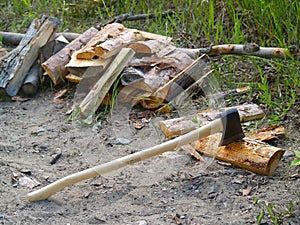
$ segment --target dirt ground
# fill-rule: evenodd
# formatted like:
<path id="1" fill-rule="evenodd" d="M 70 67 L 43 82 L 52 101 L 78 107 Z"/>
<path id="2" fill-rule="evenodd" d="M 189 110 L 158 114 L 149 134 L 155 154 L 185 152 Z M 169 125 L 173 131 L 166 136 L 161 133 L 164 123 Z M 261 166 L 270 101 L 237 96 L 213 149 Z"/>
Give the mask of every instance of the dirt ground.
<path id="1" fill-rule="evenodd" d="M 219 161 L 206 159 L 210 166 L 205 169 L 190 155 L 180 149 L 163 154 L 107 174 L 75 184 L 53 195 L 50 199 L 37 202 L 28 202 L 26 194 L 69 174 L 95 166 L 159 143 L 161 138 L 150 125 L 138 130 L 131 130 L 118 125 L 112 125 L 112 121 L 99 123 L 95 126 L 84 126 L 77 122 L 67 123 L 68 117 L 65 113 L 70 106 L 70 101 L 54 101 L 54 91 L 44 90 L 32 100 L 24 102 L 0 102 L 0 109 L 0 168 L 1 192 L 0 215 L 0 224 L 130 224 L 134 225 L 173 224 L 256 224 L 258 215 L 264 210 L 265 214 L 261 224 L 273 224 L 272 219 L 263 203 L 274 204 L 273 211 L 281 224 L 299 224 L 300 210 L 300 169 L 289 166 L 294 156 L 292 151 L 299 148 L 299 117 L 293 117 L 292 123 L 288 117 L 284 125 L 287 129 L 287 136 L 276 141 L 277 145 L 287 150 L 272 177 L 261 176 Z M 42 183 L 32 189 L 23 185 L 20 181 L 22 175 Z M 130 143 L 118 143 L 116 132 L 122 129 Z M 62 155 L 54 164 L 50 163 L 58 148 L 62 151 Z M 243 190 L 251 189 L 250 193 L 243 196 Z M 260 199 L 260 206 L 254 204 L 254 199 Z M 286 209 L 291 205 L 293 206 L 289 213 Z"/>

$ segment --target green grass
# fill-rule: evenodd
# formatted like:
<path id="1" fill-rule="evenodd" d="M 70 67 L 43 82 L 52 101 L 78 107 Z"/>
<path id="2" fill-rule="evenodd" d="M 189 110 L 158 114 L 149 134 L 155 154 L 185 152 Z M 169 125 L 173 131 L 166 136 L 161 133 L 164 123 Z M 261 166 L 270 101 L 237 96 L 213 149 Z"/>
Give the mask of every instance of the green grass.
<path id="1" fill-rule="evenodd" d="M 255 42 L 262 46 L 268 46 L 287 47 L 291 45 L 300 45 L 299 33 L 300 27 L 300 1 L 289 0 L 257 1 L 241 1 L 225 0 L 221 1 L 211 0 L 207 1 L 175 0 L 171 1 L 145 0 L 136 1 L 122 0 L 104 1 L 78 0 L 59 1 L 49 0 L 23 0 L 19 1 L 15 0 L 10 1 L 6 0 L 1 3 L 0 31 L 25 32 L 33 19 L 45 14 L 59 18 L 62 22 L 59 31 L 83 32 L 90 27 L 101 23 L 105 23 L 122 14 L 140 14 L 155 13 L 157 18 L 137 21 L 124 21 L 123 24 L 128 27 L 135 28 L 173 37 L 176 45 L 191 48 L 205 47 L 214 44 Z M 253 57 L 245 57 L 225 56 L 217 60 L 213 60 L 212 64 L 222 89 L 226 89 L 248 85 L 253 89 L 247 100 L 265 105 L 271 123 L 278 123 L 295 105 L 299 104 L 300 74 L 299 70 L 300 66 L 299 61 L 287 60 L 270 60 Z M 162 17 L 162 12 L 173 8 L 174 14 Z"/>
<path id="2" fill-rule="evenodd" d="M 275 225 L 284 224 L 285 219 L 289 217 L 295 217 L 294 209 L 294 205 L 292 200 L 289 201 L 289 205 L 285 207 L 283 206 L 279 206 L 273 203 L 270 203 L 265 200 L 261 199 L 254 199 L 254 200 L 253 204 L 261 210 L 259 214 L 256 217 L 257 223 L 258 225 L 262 224 L 262 220 L 266 218 L 264 217 L 269 217 L 273 224 Z"/>

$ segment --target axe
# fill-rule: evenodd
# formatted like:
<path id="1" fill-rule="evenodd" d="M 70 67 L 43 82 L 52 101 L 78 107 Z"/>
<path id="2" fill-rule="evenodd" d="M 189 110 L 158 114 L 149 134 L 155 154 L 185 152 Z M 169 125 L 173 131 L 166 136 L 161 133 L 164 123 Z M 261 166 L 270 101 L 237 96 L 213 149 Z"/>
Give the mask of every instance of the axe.
<path id="1" fill-rule="evenodd" d="M 190 132 L 178 137 L 141 151 L 128 155 L 94 167 L 69 175 L 54 182 L 42 188 L 32 192 L 27 195 L 29 201 L 37 201 L 47 199 L 52 195 L 68 186 L 87 179 L 106 173 L 149 158 L 177 148 L 181 146 L 203 138 L 215 133 L 222 131 L 222 138 L 220 144 L 220 146 L 228 144 L 244 137 L 244 134 L 241 127 L 240 118 L 237 109 L 233 108 L 226 111 L 220 114 L 220 117 L 205 125 Z"/>

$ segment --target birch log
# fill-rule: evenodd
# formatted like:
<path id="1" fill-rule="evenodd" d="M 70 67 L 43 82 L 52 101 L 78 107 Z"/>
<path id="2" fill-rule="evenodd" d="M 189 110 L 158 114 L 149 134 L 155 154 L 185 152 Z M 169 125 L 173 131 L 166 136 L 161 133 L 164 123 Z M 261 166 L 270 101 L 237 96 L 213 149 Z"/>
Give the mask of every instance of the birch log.
<path id="1" fill-rule="evenodd" d="M 196 57 L 197 55 L 206 54 L 211 57 L 213 56 L 224 55 L 248 55 L 266 58 L 291 58 L 300 59 L 300 50 L 299 48 L 295 46 L 291 46 L 287 48 L 271 47 L 261 47 L 254 43 L 244 44 L 225 44 L 202 48 L 193 49 L 181 48 L 179 49 L 181 50 L 192 56 Z"/>

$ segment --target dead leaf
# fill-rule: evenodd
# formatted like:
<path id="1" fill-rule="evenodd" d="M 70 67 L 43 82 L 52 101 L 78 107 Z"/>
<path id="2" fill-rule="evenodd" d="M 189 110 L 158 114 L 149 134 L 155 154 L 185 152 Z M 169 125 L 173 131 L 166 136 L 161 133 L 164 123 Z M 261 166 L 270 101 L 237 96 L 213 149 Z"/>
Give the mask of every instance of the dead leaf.
<path id="1" fill-rule="evenodd" d="M 250 193 L 252 189 L 251 185 L 250 187 L 249 185 L 247 188 L 242 190 L 242 195 L 244 196 L 248 196 Z"/>
<path id="2" fill-rule="evenodd" d="M 24 102 L 32 99 L 30 98 L 23 98 L 19 96 L 14 96 L 10 99 L 13 101 Z"/>

